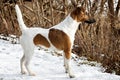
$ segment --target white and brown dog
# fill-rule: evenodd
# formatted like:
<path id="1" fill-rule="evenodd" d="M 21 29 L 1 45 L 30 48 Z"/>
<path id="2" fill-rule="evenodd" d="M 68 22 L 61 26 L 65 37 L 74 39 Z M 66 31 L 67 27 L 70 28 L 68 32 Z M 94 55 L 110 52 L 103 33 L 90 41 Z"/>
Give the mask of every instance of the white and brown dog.
<path id="1" fill-rule="evenodd" d="M 21 72 L 22 74 L 26 74 L 27 73 L 26 70 L 28 71 L 29 75 L 36 75 L 30 70 L 29 65 L 30 61 L 34 52 L 35 45 L 36 46 L 40 46 L 52 49 L 53 50 L 58 50 L 63 51 L 64 55 L 64 62 L 66 73 L 67 71 L 70 77 L 71 78 L 75 77 L 73 73 L 72 72 L 70 65 L 71 53 L 71 51 L 73 44 L 75 38 L 74 37 L 80 23 L 83 22 L 92 23 L 96 21 L 93 19 L 89 19 L 87 15 L 86 16 L 85 11 L 82 7 L 78 7 L 75 9 L 60 23 L 59 24 L 47 29 L 39 28 L 27 28 L 23 21 L 21 12 L 18 5 L 15 5 L 15 8 L 17 15 L 18 22 L 21 30 L 22 31 L 22 35 L 20 37 L 20 42 L 24 51 L 24 53 L 23 57 L 22 57 L 20 62 L 21 64 Z"/>

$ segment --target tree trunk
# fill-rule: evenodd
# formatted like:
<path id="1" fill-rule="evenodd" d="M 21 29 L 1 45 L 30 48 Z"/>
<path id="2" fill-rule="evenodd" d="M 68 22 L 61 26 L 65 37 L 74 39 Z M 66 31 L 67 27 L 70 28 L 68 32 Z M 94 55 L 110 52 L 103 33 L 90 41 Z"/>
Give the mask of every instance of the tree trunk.
<path id="1" fill-rule="evenodd" d="M 115 19 L 114 14 L 115 14 L 114 11 L 114 5 L 113 0 L 108 0 L 108 4 L 109 10 L 108 15 L 110 19 L 111 23 L 111 27 L 115 26 L 114 25 L 114 17 Z"/>
<path id="2" fill-rule="evenodd" d="M 115 15 L 116 19 L 118 19 L 118 15 L 120 7 L 120 0 L 119 0 L 116 8 Z"/>
<path id="3" fill-rule="evenodd" d="M 104 8 L 105 2 L 108 0 L 101 0 L 100 8 L 100 12 L 99 12 L 101 15 L 104 10 Z"/>
<path id="4" fill-rule="evenodd" d="M 94 15 L 96 11 L 98 6 L 99 0 L 94 0 L 94 1 L 90 10 L 91 16 L 95 16 Z"/>

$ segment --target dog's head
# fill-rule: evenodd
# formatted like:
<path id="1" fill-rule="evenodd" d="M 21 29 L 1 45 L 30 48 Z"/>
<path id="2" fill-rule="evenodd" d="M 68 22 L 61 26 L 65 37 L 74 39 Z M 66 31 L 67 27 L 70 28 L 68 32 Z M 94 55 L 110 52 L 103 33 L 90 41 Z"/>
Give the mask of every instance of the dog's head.
<path id="1" fill-rule="evenodd" d="M 78 7 L 72 11 L 71 14 L 70 14 L 72 18 L 78 22 L 84 22 L 90 24 L 96 22 L 94 18 L 89 18 L 85 11 L 86 10 L 82 7 Z"/>

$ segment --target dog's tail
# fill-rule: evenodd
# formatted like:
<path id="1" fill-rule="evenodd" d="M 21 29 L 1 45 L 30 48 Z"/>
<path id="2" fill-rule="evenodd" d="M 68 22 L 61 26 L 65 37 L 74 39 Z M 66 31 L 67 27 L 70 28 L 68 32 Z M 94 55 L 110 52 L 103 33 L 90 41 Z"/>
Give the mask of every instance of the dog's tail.
<path id="1" fill-rule="evenodd" d="M 25 25 L 23 20 L 21 11 L 18 5 L 16 3 L 15 8 L 17 15 L 17 19 L 21 30 L 23 31 L 27 28 L 26 25 Z"/>

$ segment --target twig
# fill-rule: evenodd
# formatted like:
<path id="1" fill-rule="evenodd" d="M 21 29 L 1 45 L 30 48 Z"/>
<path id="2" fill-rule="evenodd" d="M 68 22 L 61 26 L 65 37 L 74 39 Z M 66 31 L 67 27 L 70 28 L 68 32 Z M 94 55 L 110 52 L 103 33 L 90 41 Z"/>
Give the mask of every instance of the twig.
<path id="1" fill-rule="evenodd" d="M 25 5 L 22 6 L 24 7 L 36 15 L 38 14 L 34 12 L 33 9 L 32 9 L 29 7 Z M 50 23 L 52 24 L 51 20 L 45 17 L 40 14 L 41 17 L 46 20 Z"/>

